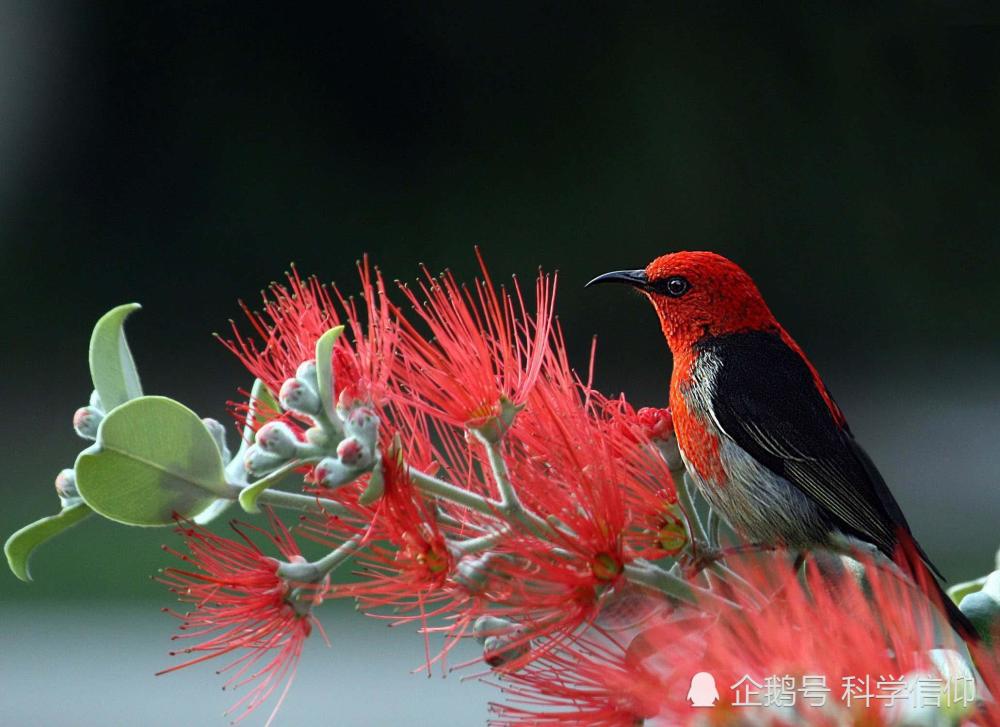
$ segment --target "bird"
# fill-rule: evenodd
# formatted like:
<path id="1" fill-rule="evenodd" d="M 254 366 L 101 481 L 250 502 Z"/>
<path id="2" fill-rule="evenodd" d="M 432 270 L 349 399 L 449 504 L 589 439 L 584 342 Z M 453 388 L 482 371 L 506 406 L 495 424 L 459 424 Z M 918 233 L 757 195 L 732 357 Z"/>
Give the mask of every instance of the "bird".
<path id="1" fill-rule="evenodd" d="M 596 277 L 586 285 L 621 283 L 641 291 L 654 307 L 673 358 L 669 400 L 677 442 L 688 475 L 704 498 L 745 542 L 762 547 L 779 547 L 806 554 L 820 548 L 850 555 L 861 550 L 893 560 L 943 609 L 951 626 L 970 645 L 980 638 L 974 626 L 945 592 L 936 577 L 942 577 L 915 538 L 903 512 L 874 463 L 854 437 L 845 416 L 804 351 L 776 319 L 750 275 L 732 261 L 714 252 L 682 251 L 659 256 L 643 269 L 613 271 Z"/>

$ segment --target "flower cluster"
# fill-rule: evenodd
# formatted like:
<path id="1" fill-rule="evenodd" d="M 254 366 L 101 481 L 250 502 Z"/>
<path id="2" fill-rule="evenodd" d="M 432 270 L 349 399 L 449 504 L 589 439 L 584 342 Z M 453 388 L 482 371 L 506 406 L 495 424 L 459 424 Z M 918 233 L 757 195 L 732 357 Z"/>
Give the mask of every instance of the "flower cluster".
<path id="1" fill-rule="evenodd" d="M 167 611 L 182 621 L 176 640 L 187 645 L 171 653 L 191 657 L 182 663 L 164 670 L 161 674 L 227 655 L 234 657 L 220 672 L 229 674 L 224 687 L 232 689 L 254 682 L 254 686 L 229 710 L 242 719 L 270 697 L 284 683 L 273 717 L 290 686 L 304 642 L 317 622 L 311 612 L 312 606 L 321 601 L 325 585 L 296 582 L 281 575 L 279 559 L 265 554 L 251 538 L 251 533 L 262 536 L 280 557 L 292 563 L 304 562 L 296 543 L 281 521 L 269 510 L 270 532 L 252 525 L 232 525 L 238 540 L 222 537 L 196 525 L 179 522 L 177 530 L 184 537 L 188 553 L 165 548 L 189 567 L 164 569 L 159 579 L 193 609 L 188 612 Z"/>
<path id="2" fill-rule="evenodd" d="M 482 277 L 463 287 L 450 273 L 399 286 L 397 307 L 377 270 L 361 262 L 361 302 L 292 271 L 284 284 L 271 285 L 260 313 L 247 312 L 253 331 L 225 342 L 257 380 L 252 398 L 236 407 L 246 426 L 243 445 L 226 472 L 248 510 L 258 501 L 304 510 L 297 532 L 328 552 L 312 562 L 303 557 L 285 527 L 270 513 L 275 560 L 263 554 L 240 525 L 233 541 L 184 522 L 178 527 L 188 542 L 190 569 L 167 569 L 162 577 L 194 611 L 182 616 L 191 664 L 238 651 L 227 684 L 256 683 L 235 709 L 244 717 L 290 677 L 322 598 L 350 598 L 368 615 L 418 627 L 425 640 L 427 670 L 463 638 L 474 638 L 483 646 L 479 663 L 501 683 L 508 700 L 493 707 L 497 724 L 635 725 L 647 720 L 680 725 L 694 719 L 687 696 L 692 674 L 710 672 L 720 684 L 736 684 L 740 674 L 894 674 L 903 680 L 948 671 L 932 649 L 944 645 L 953 665 L 963 664 L 954 642 L 940 640 L 935 608 L 885 564 L 866 563 L 863 587 L 834 560 L 811 563 L 802 580 L 780 556 L 728 565 L 710 557 L 722 551 L 716 528 L 703 525 L 687 494 L 669 409 L 635 408 L 622 397 L 605 397 L 592 386 L 593 354 L 585 378 L 572 369 L 554 312 L 555 277 L 539 274 L 531 303 L 516 279 L 508 290 L 495 286 L 480 258 Z M 766 707 L 751 713 L 722 698 L 715 715 L 756 724 L 897 724 L 913 716 L 905 709 L 833 707 L 825 711 Z M 280 491 L 274 485 L 292 471 L 302 474 L 301 492 Z M 330 573 L 347 561 L 355 564 L 354 578 L 330 580 Z M 960 720 L 973 712 L 945 699 L 944 713 Z M 93 415 L 85 411 L 76 426 L 90 432 Z"/>
<path id="3" fill-rule="evenodd" d="M 961 643 L 941 626 L 938 608 L 899 573 L 868 561 L 863 582 L 839 562 L 826 558 L 810 563 L 801 577 L 782 555 L 755 561 L 743 573 L 766 598 L 763 604 L 745 592 L 736 592 L 737 607 L 710 616 L 693 608 L 648 607 L 642 618 L 618 628 L 597 628 L 573 642 L 551 651 L 519 671 L 499 677 L 508 701 L 493 705 L 495 725 L 614 725 L 699 723 L 700 707 L 713 706 L 710 724 L 832 726 L 839 725 L 992 724 L 1000 713 L 995 702 L 976 702 L 977 680 L 960 653 Z M 699 686 L 699 676 L 707 679 L 708 695 Z M 888 686 L 880 693 L 873 693 L 877 681 Z"/>

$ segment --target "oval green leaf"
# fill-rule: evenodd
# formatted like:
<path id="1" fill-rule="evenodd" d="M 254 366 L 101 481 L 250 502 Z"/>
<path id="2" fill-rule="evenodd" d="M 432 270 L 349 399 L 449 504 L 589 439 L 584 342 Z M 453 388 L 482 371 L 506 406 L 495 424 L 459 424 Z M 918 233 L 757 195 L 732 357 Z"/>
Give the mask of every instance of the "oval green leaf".
<path id="1" fill-rule="evenodd" d="M 78 503 L 62 510 L 59 514 L 43 518 L 22 528 L 9 537 L 4 546 L 4 550 L 10 570 L 21 580 L 27 582 L 32 580 L 29 568 L 29 558 L 36 547 L 89 516 L 93 512 L 85 503 Z"/>
<path id="2" fill-rule="evenodd" d="M 328 421 L 336 421 L 335 416 L 336 403 L 333 399 L 333 393 L 334 389 L 332 359 L 334 345 L 344 330 L 344 326 L 340 325 L 328 330 L 316 341 L 316 359 L 318 386 L 318 394 Z"/>
<path id="3" fill-rule="evenodd" d="M 181 404 L 165 397 L 148 396 L 132 400 L 111 411 L 100 425 L 96 444 L 81 453 L 75 467 L 78 493 L 91 508 L 106 518 L 129 525 L 154 526 L 172 524 L 174 512 L 185 518 L 193 518 L 212 506 L 218 498 L 230 499 L 230 488 L 225 479 L 220 452 L 212 436 L 196 414 Z"/>
<path id="4" fill-rule="evenodd" d="M 89 363 L 93 384 L 99 395 L 106 412 L 126 402 L 143 395 L 137 371 L 124 334 L 124 321 L 131 313 L 142 308 L 136 302 L 115 307 L 99 319 L 92 332 L 89 350 Z"/>
<path id="5" fill-rule="evenodd" d="M 218 499 L 210 506 L 192 518 L 194 523 L 200 525 L 206 525 L 216 520 L 222 515 L 234 504 L 234 500 L 222 499 Z"/>

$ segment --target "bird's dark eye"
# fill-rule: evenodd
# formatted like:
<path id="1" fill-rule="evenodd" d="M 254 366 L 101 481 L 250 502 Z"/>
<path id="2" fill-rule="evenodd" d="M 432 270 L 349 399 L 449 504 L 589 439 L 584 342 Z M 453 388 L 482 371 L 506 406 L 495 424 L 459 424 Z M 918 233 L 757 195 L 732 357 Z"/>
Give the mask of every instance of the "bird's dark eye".
<path id="1" fill-rule="evenodd" d="M 689 282 L 685 278 L 678 276 L 672 276 L 662 283 L 662 288 L 665 293 L 672 297 L 680 297 L 689 290 L 690 286 Z"/>

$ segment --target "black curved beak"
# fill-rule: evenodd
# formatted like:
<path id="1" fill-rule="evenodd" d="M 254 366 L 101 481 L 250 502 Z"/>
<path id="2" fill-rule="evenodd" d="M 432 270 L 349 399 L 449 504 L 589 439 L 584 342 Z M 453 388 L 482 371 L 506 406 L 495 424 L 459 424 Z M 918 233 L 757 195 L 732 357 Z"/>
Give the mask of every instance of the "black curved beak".
<path id="1" fill-rule="evenodd" d="M 648 279 L 643 269 L 625 270 L 610 272 L 600 275 L 588 282 L 584 287 L 589 287 L 593 285 L 607 283 L 613 283 L 626 284 L 641 289 L 645 289 L 648 283 Z"/>

